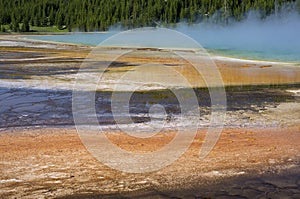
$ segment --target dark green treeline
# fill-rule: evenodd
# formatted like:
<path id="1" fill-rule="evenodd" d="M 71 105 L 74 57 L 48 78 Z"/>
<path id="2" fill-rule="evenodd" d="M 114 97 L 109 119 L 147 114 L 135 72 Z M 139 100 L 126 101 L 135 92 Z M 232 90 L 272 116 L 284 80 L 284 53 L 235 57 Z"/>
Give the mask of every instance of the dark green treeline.
<path id="1" fill-rule="evenodd" d="M 190 23 L 211 19 L 214 15 L 213 21 L 223 23 L 229 19 L 242 20 L 249 10 L 256 10 L 260 13 L 262 17 L 267 16 L 273 13 L 285 3 L 298 1 L 299 5 L 300 0 L 0 0 L 0 23 L 2 32 L 8 29 L 13 32 L 17 32 L 21 31 L 26 32 L 30 31 L 30 27 L 51 27 L 55 26 L 58 29 L 78 30 L 83 31 L 101 31 L 106 30 L 111 26 L 119 23 L 122 27 L 127 28 L 147 26 L 155 26 L 158 24 L 173 24 L 184 20 Z"/>

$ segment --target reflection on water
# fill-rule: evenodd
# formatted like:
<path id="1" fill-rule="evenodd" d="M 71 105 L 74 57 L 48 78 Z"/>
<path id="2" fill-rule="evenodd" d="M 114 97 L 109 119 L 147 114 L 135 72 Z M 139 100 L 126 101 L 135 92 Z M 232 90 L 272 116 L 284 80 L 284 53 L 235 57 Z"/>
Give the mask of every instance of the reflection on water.
<path id="1" fill-rule="evenodd" d="M 0 128 L 15 127 L 52 125 L 56 126 L 63 125 L 74 125 L 72 113 L 72 91 L 39 90 L 35 89 L 0 88 Z M 227 111 L 234 111 L 245 110 L 259 113 L 258 112 L 268 106 L 276 106 L 279 102 L 295 101 L 295 97 L 290 93 L 284 91 L 288 87 L 270 87 L 263 86 L 259 87 L 235 87 L 227 88 L 227 96 L 228 100 Z M 134 123 L 149 122 L 150 118 L 148 113 L 151 106 L 155 104 L 160 104 L 165 108 L 169 118 L 169 123 L 176 122 L 176 117 L 180 112 L 180 107 L 176 98 L 172 92 L 166 90 L 164 91 L 155 91 L 137 92 L 132 95 L 130 102 L 130 115 Z M 95 108 L 98 118 L 99 124 L 103 125 L 114 124 L 115 122 L 111 112 L 111 92 L 98 92 L 95 96 Z M 201 117 L 201 121 L 195 121 L 204 126 L 209 125 L 210 105 L 210 97 L 207 89 L 199 89 L 195 91 L 198 98 Z M 289 86 L 289 89 L 299 88 L 299 85 Z M 167 119 L 157 115 L 157 120 L 162 120 Z M 91 94 L 83 92 L 82 97 Z M 84 114 L 84 102 L 81 113 Z M 228 125 L 240 125 L 238 124 L 231 124 L 228 120 Z M 89 115 L 82 115 L 88 119 Z M 131 121 L 124 121 L 125 124 Z M 187 122 L 192 118 L 187 118 Z"/>
<path id="2" fill-rule="evenodd" d="M 53 91 L 42 90 L 20 89 L 0 88 L 0 110 L 1 114 L 0 121 L 0 127 L 23 126 L 54 125 L 62 125 L 69 124 L 73 121 L 69 110 L 71 109 L 71 97 L 70 93 Z"/>

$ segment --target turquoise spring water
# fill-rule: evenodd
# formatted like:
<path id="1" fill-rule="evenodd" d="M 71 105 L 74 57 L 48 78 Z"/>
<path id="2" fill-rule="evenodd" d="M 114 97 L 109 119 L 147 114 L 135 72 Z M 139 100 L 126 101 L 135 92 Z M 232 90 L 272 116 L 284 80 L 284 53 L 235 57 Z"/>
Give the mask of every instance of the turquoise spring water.
<path id="1" fill-rule="evenodd" d="M 200 32 L 190 31 L 190 32 L 183 29 L 179 32 L 185 33 L 199 43 L 212 54 L 236 58 L 257 60 L 276 61 L 300 63 L 300 36 L 298 40 L 294 41 L 286 39 L 280 43 L 272 41 L 277 39 L 276 34 L 272 40 L 267 38 L 273 38 L 271 34 L 264 37 L 257 37 L 257 39 L 253 38 L 253 34 L 247 40 L 247 35 L 243 37 L 240 36 L 241 32 L 238 37 L 234 36 L 230 37 L 230 33 L 227 35 L 219 31 L 212 32 L 206 31 Z M 27 39 L 41 40 L 44 41 L 59 42 L 85 45 L 96 46 L 105 40 L 118 33 L 119 32 L 107 32 L 103 33 L 74 33 L 62 35 L 48 35 L 26 36 Z M 178 41 L 177 46 L 173 46 L 172 48 L 176 47 L 180 48 L 186 46 Z M 154 47 L 149 44 L 140 44 L 141 47 Z M 164 42 L 165 43 L 158 47 L 167 47 L 168 43 Z M 173 45 L 174 45 L 174 41 L 170 41 Z M 169 38 L 163 38 L 164 41 Z"/>

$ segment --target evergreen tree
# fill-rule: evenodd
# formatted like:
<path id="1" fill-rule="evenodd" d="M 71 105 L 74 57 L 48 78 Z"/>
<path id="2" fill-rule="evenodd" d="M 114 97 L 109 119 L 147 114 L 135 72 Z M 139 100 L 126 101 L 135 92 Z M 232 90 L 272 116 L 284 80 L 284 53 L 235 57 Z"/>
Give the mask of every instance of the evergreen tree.
<path id="1" fill-rule="evenodd" d="M 53 26 L 55 23 L 55 15 L 53 7 L 52 7 L 50 11 L 49 18 L 49 26 Z"/>
<path id="2" fill-rule="evenodd" d="M 46 27 L 48 24 L 48 18 L 46 14 L 46 12 L 44 9 L 42 12 L 41 25 L 41 26 Z"/>
<path id="3" fill-rule="evenodd" d="M 1 32 L 5 33 L 6 31 L 5 26 L 3 25 L 1 25 Z"/>
<path id="4" fill-rule="evenodd" d="M 20 31 L 19 22 L 18 23 L 17 19 L 13 13 L 12 17 L 12 21 L 10 27 L 11 25 L 11 30 L 14 32 L 19 32 Z"/>
<path id="5" fill-rule="evenodd" d="M 23 23 L 21 27 L 21 31 L 24 32 L 29 32 L 30 30 L 29 20 L 26 18 L 24 18 Z"/>
<path id="6" fill-rule="evenodd" d="M 10 25 L 12 31 L 19 31 L 19 23 L 24 22 L 24 18 L 32 26 L 51 26 L 55 25 L 60 29 L 67 27 L 69 31 L 75 29 L 83 31 L 106 30 L 112 25 L 119 24 L 126 28 L 146 26 L 155 26 L 160 23 L 167 24 L 174 24 L 183 20 L 192 23 L 209 19 L 213 16 L 216 22 L 227 23 L 229 19 L 243 20 L 246 14 L 250 10 L 258 10 L 263 18 L 278 11 L 283 4 L 289 2 L 295 2 L 292 5 L 300 10 L 300 0 L 108 0 L 21 0 L 0 0 L 0 24 L 5 25 Z M 27 29 L 24 24 L 21 29 Z"/>
<path id="7" fill-rule="evenodd" d="M 58 13 L 57 11 L 56 20 L 56 25 L 59 30 L 63 29 L 64 21 L 64 17 L 61 11 L 59 11 Z"/>

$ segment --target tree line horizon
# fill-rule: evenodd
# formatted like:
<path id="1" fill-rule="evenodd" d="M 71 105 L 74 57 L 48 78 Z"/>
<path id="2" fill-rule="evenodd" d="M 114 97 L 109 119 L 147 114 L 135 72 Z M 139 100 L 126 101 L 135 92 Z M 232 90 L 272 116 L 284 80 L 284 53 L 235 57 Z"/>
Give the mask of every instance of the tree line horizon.
<path id="1" fill-rule="evenodd" d="M 194 23 L 208 20 L 211 22 L 225 24 L 231 19 L 238 21 L 243 20 L 249 11 L 254 10 L 258 12 L 262 19 L 277 12 L 284 5 L 291 3 L 290 5 L 297 5 L 298 12 L 300 9 L 300 0 L 0 0 L 0 24 L 2 32 L 30 32 L 32 27 L 54 27 L 58 30 L 66 29 L 70 32 L 75 30 L 87 32 L 96 31 L 106 31 L 112 26 L 117 24 L 125 29 L 149 26 L 169 25 L 178 23 L 184 21 L 188 23 Z"/>

